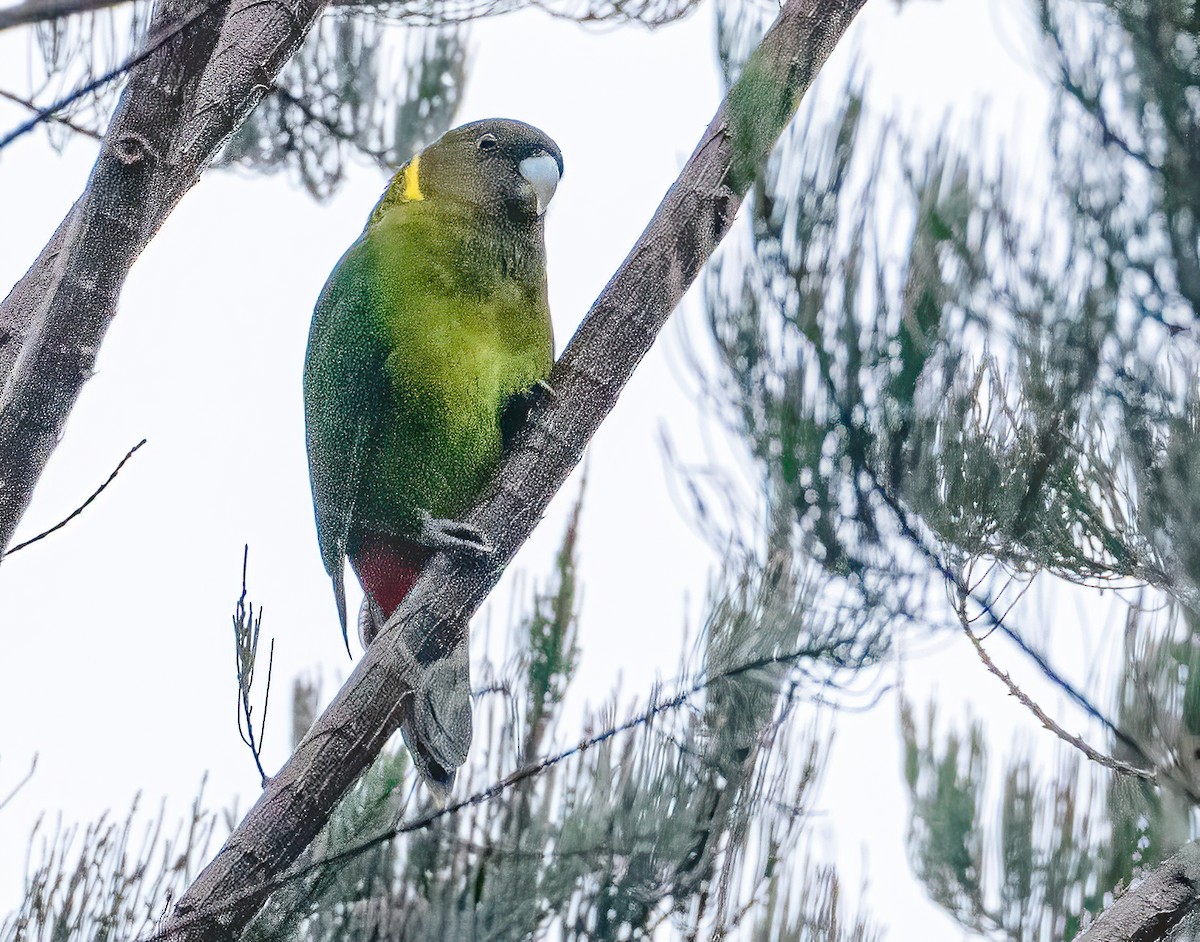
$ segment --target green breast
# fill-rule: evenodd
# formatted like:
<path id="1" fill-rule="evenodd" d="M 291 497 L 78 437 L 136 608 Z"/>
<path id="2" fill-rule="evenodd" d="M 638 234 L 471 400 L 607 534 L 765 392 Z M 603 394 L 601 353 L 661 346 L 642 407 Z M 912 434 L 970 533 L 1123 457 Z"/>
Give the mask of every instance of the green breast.
<path id="1" fill-rule="evenodd" d="M 442 518 L 458 518 L 468 509 L 496 467 L 501 451 L 500 413 L 508 399 L 547 377 L 552 363 L 552 334 L 547 302 L 540 233 L 532 245 L 521 245 L 470 218 L 418 202 L 396 208 L 367 234 L 363 247 L 372 297 L 373 326 L 386 345 L 387 394 L 375 439 L 369 442 L 354 513 L 356 527 L 403 535 L 413 530 L 420 509 Z"/>

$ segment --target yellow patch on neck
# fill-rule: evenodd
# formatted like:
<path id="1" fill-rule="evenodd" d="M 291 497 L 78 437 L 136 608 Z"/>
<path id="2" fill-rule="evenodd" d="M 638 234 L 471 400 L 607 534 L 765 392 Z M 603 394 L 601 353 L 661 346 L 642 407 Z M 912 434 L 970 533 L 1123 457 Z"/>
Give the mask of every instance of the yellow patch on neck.
<path id="1" fill-rule="evenodd" d="M 416 155 L 405 166 L 402 172 L 402 193 L 401 198 L 405 201 L 420 201 L 424 199 L 419 183 L 419 176 L 420 156 Z"/>
<path id="2" fill-rule="evenodd" d="M 389 210 L 399 205 L 412 202 L 423 201 L 425 197 L 419 185 L 419 176 L 420 156 L 416 155 L 401 168 L 393 177 L 373 211 L 368 223 L 367 229 L 377 226 Z"/>

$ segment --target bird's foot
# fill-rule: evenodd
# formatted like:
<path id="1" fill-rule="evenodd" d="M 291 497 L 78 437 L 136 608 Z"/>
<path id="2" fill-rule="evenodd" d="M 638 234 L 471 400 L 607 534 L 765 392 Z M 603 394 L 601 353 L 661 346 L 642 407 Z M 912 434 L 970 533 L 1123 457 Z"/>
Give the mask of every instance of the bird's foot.
<path id="1" fill-rule="evenodd" d="M 435 518 L 425 511 L 420 511 L 420 527 L 414 542 L 431 549 L 449 552 L 453 554 L 477 558 L 487 558 L 492 554 L 493 548 L 483 533 L 474 527 L 456 520 Z"/>
<path id="2" fill-rule="evenodd" d="M 472 713 L 467 638 L 465 633 L 450 650 L 443 651 L 432 664 L 422 665 L 414 658 L 416 669 L 412 675 L 413 692 L 411 702 L 405 707 L 401 722 L 401 730 L 415 767 L 438 809 L 446 806 L 458 769 L 466 762 L 472 737 Z"/>
<path id="3" fill-rule="evenodd" d="M 358 630 L 359 638 L 364 650 L 369 647 L 374 638 L 382 628 L 386 620 L 384 614 L 372 598 L 369 592 L 366 592 L 360 607 L 358 619 Z"/>

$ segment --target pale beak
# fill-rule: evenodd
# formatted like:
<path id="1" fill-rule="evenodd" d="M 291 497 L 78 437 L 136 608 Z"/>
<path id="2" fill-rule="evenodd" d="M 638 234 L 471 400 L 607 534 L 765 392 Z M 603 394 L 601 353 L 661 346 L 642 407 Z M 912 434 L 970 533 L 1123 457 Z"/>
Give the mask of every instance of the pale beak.
<path id="1" fill-rule="evenodd" d="M 556 190 L 560 177 L 558 165 L 554 157 L 543 152 L 520 161 L 518 166 L 520 174 L 531 186 L 536 196 L 538 217 L 543 215 Z"/>

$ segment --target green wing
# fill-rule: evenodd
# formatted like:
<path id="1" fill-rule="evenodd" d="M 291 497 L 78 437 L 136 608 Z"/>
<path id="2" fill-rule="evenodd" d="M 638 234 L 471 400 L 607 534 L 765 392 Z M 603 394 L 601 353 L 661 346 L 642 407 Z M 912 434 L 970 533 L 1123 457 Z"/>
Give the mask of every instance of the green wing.
<path id="1" fill-rule="evenodd" d="M 305 365 L 304 395 L 308 458 L 319 544 L 325 568 L 331 577 L 344 638 L 347 633 L 344 570 L 352 519 L 369 443 L 377 437 L 384 397 L 386 344 L 378 335 L 371 307 L 373 294 L 364 269 L 365 260 L 361 241 L 352 246 L 331 275 L 317 303 L 311 327 Z"/>

